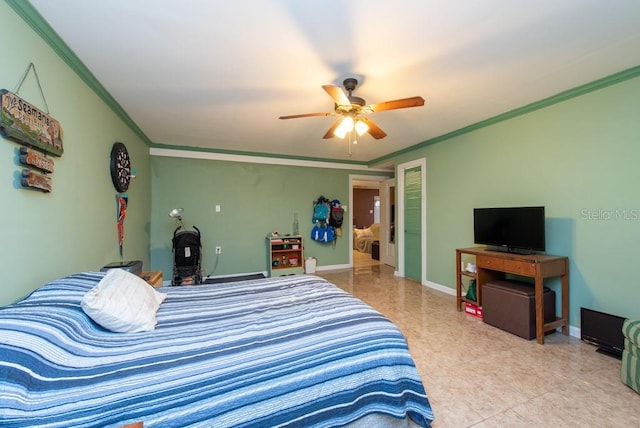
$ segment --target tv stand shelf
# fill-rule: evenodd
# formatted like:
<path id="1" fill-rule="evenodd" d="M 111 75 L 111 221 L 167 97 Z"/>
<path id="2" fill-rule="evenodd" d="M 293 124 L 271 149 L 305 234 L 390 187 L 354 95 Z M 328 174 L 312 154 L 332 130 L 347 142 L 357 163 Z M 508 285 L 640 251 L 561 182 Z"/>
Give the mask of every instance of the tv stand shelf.
<path id="1" fill-rule="evenodd" d="M 567 257 L 535 254 L 519 254 L 487 250 L 481 247 L 456 249 L 456 302 L 457 310 L 462 311 L 463 302 L 469 302 L 482 306 L 482 285 L 495 280 L 504 279 L 506 274 L 514 274 L 535 279 L 536 335 L 538 344 L 544 344 L 544 333 L 562 326 L 562 334 L 569 335 L 569 270 Z M 561 317 L 556 317 L 555 321 L 544 324 L 543 279 L 553 277 L 561 277 Z M 465 298 L 462 294 L 462 278 L 465 276 L 476 279 L 477 302 Z M 462 254 L 474 256 L 476 261 L 476 273 L 466 272 L 462 267 Z"/>

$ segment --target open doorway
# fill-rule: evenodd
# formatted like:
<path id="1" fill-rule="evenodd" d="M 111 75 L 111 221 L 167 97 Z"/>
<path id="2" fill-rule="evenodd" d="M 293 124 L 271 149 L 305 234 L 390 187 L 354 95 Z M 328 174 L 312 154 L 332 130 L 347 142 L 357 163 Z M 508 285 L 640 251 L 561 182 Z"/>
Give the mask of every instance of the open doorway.
<path id="1" fill-rule="evenodd" d="M 349 223 L 351 227 L 350 232 L 350 265 L 355 268 L 383 264 L 395 265 L 395 250 L 389 250 L 388 244 L 391 237 L 389 231 L 392 216 L 391 211 L 393 199 L 389 200 L 389 178 L 382 176 L 359 176 L 351 175 L 350 181 Z"/>

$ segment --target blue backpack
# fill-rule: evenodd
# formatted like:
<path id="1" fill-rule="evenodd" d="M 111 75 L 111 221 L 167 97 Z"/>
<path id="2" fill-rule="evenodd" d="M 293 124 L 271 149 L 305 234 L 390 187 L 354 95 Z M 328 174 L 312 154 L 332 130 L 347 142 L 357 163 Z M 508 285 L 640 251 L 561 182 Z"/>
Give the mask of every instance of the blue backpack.
<path id="1" fill-rule="evenodd" d="M 328 220 L 330 211 L 329 207 L 328 202 L 323 196 L 320 196 L 317 201 L 314 202 L 314 208 L 312 222 L 314 224 L 318 223 L 325 224 Z"/>

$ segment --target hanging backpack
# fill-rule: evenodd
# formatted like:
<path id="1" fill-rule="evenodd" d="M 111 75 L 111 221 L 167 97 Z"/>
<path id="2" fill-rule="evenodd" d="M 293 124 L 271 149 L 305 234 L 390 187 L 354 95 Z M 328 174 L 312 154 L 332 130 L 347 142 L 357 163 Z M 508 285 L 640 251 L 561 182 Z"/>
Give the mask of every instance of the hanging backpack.
<path id="1" fill-rule="evenodd" d="M 331 209 L 329 201 L 324 196 L 320 196 L 314 203 L 314 209 L 312 221 L 313 221 L 314 225 L 311 232 L 311 239 L 315 241 L 327 243 L 333 242 L 335 246 L 336 236 L 336 229 L 328 224 L 331 220 Z"/>
<path id="2" fill-rule="evenodd" d="M 321 223 L 323 224 L 327 222 L 330 213 L 329 208 L 328 201 L 322 196 L 320 196 L 317 201 L 314 202 L 314 208 L 312 220 L 312 223 L 316 224 L 317 223 Z"/>
<path id="3" fill-rule="evenodd" d="M 341 206 L 340 201 L 335 198 L 331 203 L 331 208 L 329 218 L 329 225 L 336 228 L 341 228 L 343 222 L 344 210 Z"/>

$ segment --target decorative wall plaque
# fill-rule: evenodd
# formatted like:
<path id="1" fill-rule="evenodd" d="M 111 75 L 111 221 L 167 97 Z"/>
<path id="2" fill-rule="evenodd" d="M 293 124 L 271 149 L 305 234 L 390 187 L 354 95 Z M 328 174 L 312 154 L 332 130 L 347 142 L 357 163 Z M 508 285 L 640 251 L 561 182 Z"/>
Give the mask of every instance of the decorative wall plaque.
<path id="1" fill-rule="evenodd" d="M 46 113 L 27 102 L 15 94 L 5 89 L 0 90 L 1 106 L 0 133 L 5 137 L 11 139 L 20 143 L 32 146 L 40 150 L 56 156 L 61 156 L 63 152 L 63 132 L 59 122 Z"/>
<path id="2" fill-rule="evenodd" d="M 54 162 L 37 151 L 26 147 L 20 147 L 20 154 L 19 158 L 21 163 L 24 165 L 34 167 L 42 171 L 50 173 L 54 172 Z"/>
<path id="3" fill-rule="evenodd" d="M 47 193 L 52 191 L 52 180 L 48 177 L 37 173 L 32 170 L 24 169 L 21 174 L 21 183 L 23 187 L 26 187 L 39 190 Z"/>

